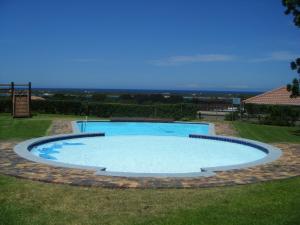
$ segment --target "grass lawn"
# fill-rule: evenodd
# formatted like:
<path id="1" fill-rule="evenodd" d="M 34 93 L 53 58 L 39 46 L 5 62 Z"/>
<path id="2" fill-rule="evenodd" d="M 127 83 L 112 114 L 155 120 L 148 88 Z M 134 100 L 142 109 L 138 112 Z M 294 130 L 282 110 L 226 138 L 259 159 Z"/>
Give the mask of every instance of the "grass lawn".
<path id="1" fill-rule="evenodd" d="M 236 129 L 241 137 L 270 143 L 281 142 L 300 143 L 300 127 L 284 127 L 276 126 L 262 125 L 254 124 L 243 122 L 234 122 L 233 124 Z"/>
<path id="2" fill-rule="evenodd" d="M 20 224 L 24 225 L 45 224 L 120 224 L 124 225 L 143 224 L 168 225 L 186 224 L 213 225 L 217 224 L 230 225 L 293 225 L 300 224 L 300 178 L 250 185 L 220 188 L 185 190 L 176 189 L 170 190 L 119 190 L 96 188 L 73 187 L 66 185 L 56 185 L 22 180 L 4 176 L 0 176 L 0 224 Z"/>
<path id="3" fill-rule="evenodd" d="M 17 140 L 29 138 L 42 136 L 46 134 L 47 129 L 49 128 L 51 124 L 51 120 L 49 119 L 12 119 L 11 116 L 5 115 L 1 115 L 0 118 L 0 140 L 14 139 Z"/>
<path id="4" fill-rule="evenodd" d="M 84 119 L 84 117 L 70 115 L 48 114 L 40 114 L 31 118 L 22 118 L 12 119 L 11 114 L 0 114 L 0 140 L 20 140 L 38 137 L 46 135 L 51 123 L 55 119 L 64 119 L 69 120 Z M 95 117 L 90 117 L 91 119 Z"/>
<path id="5" fill-rule="evenodd" d="M 67 185 L 57 185 L 31 181 L 0 175 L 0 225 L 12 225 L 69 224 L 106 224 L 131 225 L 138 224 L 173 225 L 259 225 L 295 225 L 300 224 L 300 178 L 256 184 L 221 188 L 197 189 L 136 190 L 132 189 L 125 190 L 96 188 L 74 187 Z M 52 120 L 61 118 L 73 120 L 79 118 L 72 116 L 48 115 L 40 115 L 31 119 L 18 119 L 12 120 L 9 115 L 0 114 L 0 140 L 15 139 L 24 139 L 44 135 L 49 127 Z M 276 141 L 295 142 L 300 142 L 297 132 L 297 128 L 266 126 L 235 122 L 234 125 L 241 136 L 268 142 Z"/>

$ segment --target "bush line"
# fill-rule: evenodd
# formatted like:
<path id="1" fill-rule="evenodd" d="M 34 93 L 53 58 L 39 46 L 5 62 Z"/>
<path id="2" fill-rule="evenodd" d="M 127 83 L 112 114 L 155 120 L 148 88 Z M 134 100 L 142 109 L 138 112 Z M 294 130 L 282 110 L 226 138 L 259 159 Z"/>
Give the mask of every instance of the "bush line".
<path id="1" fill-rule="evenodd" d="M 133 104 L 111 103 L 103 103 L 87 102 L 67 100 L 48 100 L 44 101 L 32 101 L 31 106 L 33 113 L 65 114 L 84 115 L 91 115 L 101 117 L 134 117 L 157 118 L 169 118 L 176 119 L 187 118 L 192 119 L 196 118 L 197 111 L 199 110 L 199 106 L 195 104 L 165 104 L 145 105 Z M 11 101 L 8 99 L 0 100 L 0 112 L 11 112 Z"/>

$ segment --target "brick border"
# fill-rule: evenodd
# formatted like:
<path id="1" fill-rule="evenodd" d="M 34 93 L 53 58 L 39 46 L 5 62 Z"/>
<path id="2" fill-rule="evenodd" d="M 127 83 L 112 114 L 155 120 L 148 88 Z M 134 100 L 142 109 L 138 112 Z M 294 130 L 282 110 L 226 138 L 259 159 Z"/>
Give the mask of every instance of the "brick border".
<path id="1" fill-rule="evenodd" d="M 263 143 L 246 139 L 237 138 L 220 136 L 200 135 L 190 134 L 188 138 L 193 138 L 215 140 L 225 142 L 230 142 L 242 145 L 250 146 L 266 153 L 267 154 L 264 158 L 246 163 L 235 165 L 201 168 L 199 166 L 199 171 L 196 171 L 184 173 L 138 173 L 118 171 L 113 172 L 111 171 L 106 171 L 106 167 L 86 166 L 82 166 L 74 164 L 65 163 L 48 160 L 36 156 L 30 153 L 30 150 L 34 147 L 38 145 L 48 143 L 48 142 L 66 140 L 75 138 L 94 137 L 103 137 L 106 135 L 103 133 L 79 133 L 73 134 L 49 136 L 27 140 L 16 145 L 14 148 L 15 153 L 24 158 L 28 160 L 49 165 L 69 168 L 88 169 L 96 171 L 96 175 L 110 176 L 131 177 L 137 177 L 142 178 L 148 177 L 159 178 L 164 177 L 171 178 L 169 177 L 178 178 L 205 177 L 214 176 L 216 171 L 223 171 L 241 169 L 255 166 L 268 163 L 278 159 L 281 155 L 281 150 L 270 145 Z"/>
<path id="2" fill-rule="evenodd" d="M 17 143 L 13 142 L 0 142 L 0 173 L 16 177 L 40 181 L 54 183 L 66 184 L 84 186 L 91 186 L 113 188 L 199 188 L 208 187 L 227 186 L 252 183 L 289 178 L 291 177 L 300 176 L 300 144 L 276 144 L 276 146 L 282 149 L 283 155 L 280 159 L 268 164 L 237 170 L 217 172 L 215 176 L 209 177 L 175 179 L 177 178 L 153 178 L 115 177 L 95 175 L 93 171 L 90 170 L 55 167 L 44 164 L 29 161 L 20 157 L 14 153 L 13 148 Z"/>

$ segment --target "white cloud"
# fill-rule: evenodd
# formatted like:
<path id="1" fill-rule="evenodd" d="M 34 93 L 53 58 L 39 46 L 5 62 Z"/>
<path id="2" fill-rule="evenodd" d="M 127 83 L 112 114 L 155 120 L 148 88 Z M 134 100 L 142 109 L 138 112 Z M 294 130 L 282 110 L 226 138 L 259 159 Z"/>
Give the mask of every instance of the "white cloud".
<path id="1" fill-rule="evenodd" d="M 277 61 L 289 61 L 293 60 L 298 57 L 299 57 L 299 54 L 295 54 L 288 51 L 276 51 L 278 52 L 273 52 L 266 56 L 266 57 L 250 59 L 249 62 L 260 62 Z"/>
<path id="2" fill-rule="evenodd" d="M 151 64 L 158 66 L 170 66 L 186 64 L 191 63 L 210 62 L 218 62 L 233 61 L 236 57 L 232 55 L 220 54 L 198 54 L 196 55 L 174 56 L 172 56 L 167 58 L 155 60 L 150 61 Z"/>
<path id="3" fill-rule="evenodd" d="M 300 56 L 300 54 L 296 54 L 289 51 L 276 51 L 268 54 L 264 57 L 250 58 L 244 58 L 229 54 L 205 54 L 189 55 L 175 56 L 171 56 L 166 58 L 154 60 L 149 61 L 150 64 L 157 66 L 174 66 L 194 63 L 217 62 L 225 62 L 236 61 L 238 58 L 240 62 L 260 63 L 261 62 L 284 61 L 282 62 L 288 61 L 286 62 L 293 60 L 298 57 Z"/>

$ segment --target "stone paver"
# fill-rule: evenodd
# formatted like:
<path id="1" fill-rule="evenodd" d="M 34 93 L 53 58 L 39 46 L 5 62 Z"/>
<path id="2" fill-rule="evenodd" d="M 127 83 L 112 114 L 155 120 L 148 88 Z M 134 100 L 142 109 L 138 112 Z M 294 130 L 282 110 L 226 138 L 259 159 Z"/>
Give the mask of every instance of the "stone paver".
<path id="1" fill-rule="evenodd" d="M 214 122 L 215 126 L 215 132 L 217 135 L 226 136 L 237 136 L 237 132 L 232 125 L 232 124 L 225 122 Z"/>
<path id="2" fill-rule="evenodd" d="M 72 133 L 72 128 L 71 121 L 65 120 L 54 120 L 52 123 L 49 134 L 52 135 L 65 134 Z"/>

